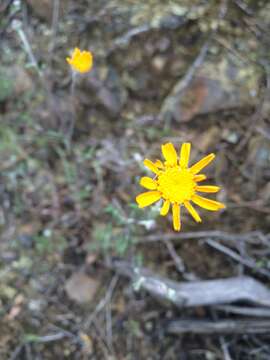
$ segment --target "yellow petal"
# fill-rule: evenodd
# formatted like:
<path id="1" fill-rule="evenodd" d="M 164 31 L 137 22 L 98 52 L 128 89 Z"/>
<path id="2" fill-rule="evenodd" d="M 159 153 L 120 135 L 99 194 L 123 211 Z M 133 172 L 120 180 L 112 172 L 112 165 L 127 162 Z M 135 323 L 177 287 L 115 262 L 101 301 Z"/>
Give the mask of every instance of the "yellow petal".
<path id="1" fill-rule="evenodd" d="M 163 155 L 167 163 L 167 164 L 172 166 L 177 164 L 177 154 L 173 144 L 171 143 L 167 143 L 163 145 L 162 144 L 161 148 Z"/>
<path id="2" fill-rule="evenodd" d="M 193 174 L 197 174 L 198 173 L 205 167 L 215 158 L 215 154 L 212 153 L 203 158 L 198 162 L 191 167 L 190 170 Z"/>
<path id="3" fill-rule="evenodd" d="M 157 187 L 157 183 L 152 178 L 148 177 L 142 177 L 140 181 L 140 185 L 144 187 L 149 190 L 155 190 Z"/>
<path id="4" fill-rule="evenodd" d="M 151 160 L 147 159 L 144 160 L 144 165 L 150 170 L 156 174 L 159 174 L 159 171 L 157 167 Z"/>
<path id="5" fill-rule="evenodd" d="M 166 200 L 163 204 L 162 208 L 160 210 L 160 215 L 165 216 L 166 216 L 169 210 L 170 206 L 170 201 L 168 200 Z"/>
<path id="6" fill-rule="evenodd" d="M 198 195 L 194 195 L 191 200 L 196 204 L 201 207 L 211 211 L 216 211 L 225 208 L 225 205 L 219 202 L 202 197 Z"/>
<path id="7" fill-rule="evenodd" d="M 179 164 L 182 169 L 183 167 L 183 169 L 188 167 L 189 158 L 190 154 L 191 144 L 189 143 L 183 143 L 181 147 L 180 156 L 180 160 Z"/>
<path id="8" fill-rule="evenodd" d="M 80 49 L 79 48 L 75 48 L 72 54 L 71 58 L 66 58 L 67 61 L 75 71 L 77 71 L 81 73 L 85 73 L 91 70 L 91 69 L 93 65 L 93 57 L 91 52 L 89 51 L 80 51 Z"/>
<path id="9" fill-rule="evenodd" d="M 196 191 L 201 192 L 211 193 L 215 193 L 219 191 L 220 189 L 220 187 L 216 186 L 208 185 L 204 185 L 206 186 L 196 186 Z"/>
<path id="10" fill-rule="evenodd" d="M 140 208 L 142 208 L 148 206 L 157 201 L 161 198 L 161 195 L 159 191 L 148 191 L 150 192 L 146 192 L 139 194 L 136 198 L 136 200 Z"/>
<path id="11" fill-rule="evenodd" d="M 172 210 L 173 216 L 173 226 L 175 231 L 180 231 L 181 226 L 180 217 L 180 208 L 179 204 L 175 203 L 174 202 Z"/>
<path id="12" fill-rule="evenodd" d="M 189 201 L 184 201 L 184 204 L 186 208 L 189 212 L 196 222 L 202 222 L 202 221 L 198 213 L 194 208 Z"/>
<path id="13" fill-rule="evenodd" d="M 200 175 L 195 175 L 194 178 L 195 183 L 196 182 L 200 182 L 205 180 L 207 178 L 206 175 L 202 174 L 198 174 Z"/>
<path id="14" fill-rule="evenodd" d="M 161 169 L 165 168 L 164 167 L 163 163 L 159 160 L 156 160 L 154 164 L 155 164 L 155 166 Z"/>

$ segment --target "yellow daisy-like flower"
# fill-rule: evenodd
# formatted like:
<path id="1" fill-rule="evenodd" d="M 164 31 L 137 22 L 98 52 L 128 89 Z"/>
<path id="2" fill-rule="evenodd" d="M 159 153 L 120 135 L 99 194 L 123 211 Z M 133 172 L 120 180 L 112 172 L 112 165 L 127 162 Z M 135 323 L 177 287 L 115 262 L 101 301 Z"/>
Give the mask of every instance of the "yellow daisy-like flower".
<path id="1" fill-rule="evenodd" d="M 75 48 L 72 54 L 72 57 L 67 57 L 66 60 L 71 66 L 74 70 L 81 73 L 85 73 L 90 71 L 93 65 L 93 57 L 91 52 L 89 51 L 82 51 L 78 48 Z"/>
<path id="2" fill-rule="evenodd" d="M 142 177 L 140 181 L 140 185 L 149 190 L 151 190 L 140 194 L 135 198 L 140 208 L 148 206 L 161 199 L 165 200 L 159 213 L 163 216 L 167 215 L 172 203 L 173 225 L 175 231 L 180 231 L 181 226 L 180 215 L 180 208 L 183 204 L 197 223 L 202 221 L 198 213 L 191 203 L 192 202 L 201 207 L 211 211 L 217 211 L 226 207 L 224 204 L 198 195 L 197 193 L 217 193 L 220 189 L 218 186 L 208 185 L 201 186 L 196 184 L 206 179 L 206 175 L 198 173 L 207 166 L 216 156 L 212 153 L 203 158 L 198 162 L 190 167 L 188 167 L 191 143 L 183 143 L 181 149 L 179 159 L 173 143 L 166 143 L 160 147 L 166 162 L 162 163 L 159 159 L 154 163 L 146 158 L 143 164 L 157 176 L 153 179 L 149 177 Z"/>

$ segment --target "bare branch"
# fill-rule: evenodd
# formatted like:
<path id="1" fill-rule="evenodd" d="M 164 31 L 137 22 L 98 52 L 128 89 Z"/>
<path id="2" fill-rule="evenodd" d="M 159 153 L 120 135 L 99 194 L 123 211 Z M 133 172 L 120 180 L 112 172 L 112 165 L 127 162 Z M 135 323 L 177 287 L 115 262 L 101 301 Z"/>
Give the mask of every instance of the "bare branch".
<path id="1" fill-rule="evenodd" d="M 205 231 L 189 232 L 177 234 L 178 233 L 161 234 L 151 235 L 147 236 L 137 239 L 137 243 L 145 243 L 145 244 L 154 242 L 158 241 L 171 240 L 173 241 L 178 240 L 194 239 L 211 238 L 218 238 L 219 240 L 223 240 L 234 243 L 238 241 L 253 241 L 254 238 L 258 238 L 262 241 L 266 243 L 268 240 L 269 234 L 263 234 L 262 232 L 258 231 L 249 232 L 241 234 L 232 234 L 225 232 L 217 230 L 213 230 L 211 231 Z"/>
<path id="2" fill-rule="evenodd" d="M 257 317 L 270 318 L 270 310 L 269 308 L 261 307 L 245 307 L 241 306 L 225 305 L 217 305 L 219 306 L 215 306 L 215 310 L 222 311 L 226 313 L 230 313 L 235 314 L 252 317 Z"/>
<path id="3" fill-rule="evenodd" d="M 259 334 L 269 333 L 270 329 L 270 320 L 259 321 L 257 320 L 228 320 L 214 321 L 196 320 L 192 319 L 190 320 L 177 320 L 170 322 L 166 330 L 168 333 L 175 334 L 191 333 L 200 334 Z"/>
<path id="4" fill-rule="evenodd" d="M 126 262 L 115 261 L 112 266 L 117 272 L 132 279 L 134 288 L 137 291 L 141 289 L 145 290 L 153 296 L 161 300 L 165 300 L 170 302 L 181 308 L 186 307 L 201 306 L 219 304 L 229 303 L 237 301 L 248 301 L 257 304 L 270 307 L 270 291 L 264 285 L 250 277 L 246 276 L 234 277 L 225 279 L 209 280 L 203 281 L 183 282 L 179 283 L 159 276 L 153 275 L 148 269 L 137 268 Z"/>

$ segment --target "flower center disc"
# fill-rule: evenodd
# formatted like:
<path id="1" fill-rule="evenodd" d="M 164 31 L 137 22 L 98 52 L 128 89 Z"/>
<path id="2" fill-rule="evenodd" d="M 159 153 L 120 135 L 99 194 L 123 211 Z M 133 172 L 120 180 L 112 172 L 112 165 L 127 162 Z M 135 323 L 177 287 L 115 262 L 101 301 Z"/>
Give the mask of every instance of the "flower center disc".
<path id="1" fill-rule="evenodd" d="M 195 188 L 196 182 L 193 180 L 194 176 L 188 170 L 184 170 L 177 166 L 167 169 L 159 175 L 158 180 L 158 189 L 162 194 L 164 198 L 169 200 L 174 203 L 181 203 L 186 200 L 190 200 L 192 196 L 195 192 Z"/>

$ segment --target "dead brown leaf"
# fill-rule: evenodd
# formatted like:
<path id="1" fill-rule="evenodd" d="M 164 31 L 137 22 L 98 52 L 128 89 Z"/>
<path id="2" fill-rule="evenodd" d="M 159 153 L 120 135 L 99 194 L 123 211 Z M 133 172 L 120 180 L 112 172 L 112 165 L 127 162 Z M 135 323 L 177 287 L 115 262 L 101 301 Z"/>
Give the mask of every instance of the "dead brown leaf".
<path id="1" fill-rule="evenodd" d="M 95 296 L 99 286 L 99 282 L 96 280 L 90 277 L 82 272 L 77 272 L 72 275 L 67 281 L 65 285 L 65 289 L 67 294 L 70 299 L 80 304 L 88 303 L 92 301 Z"/>

